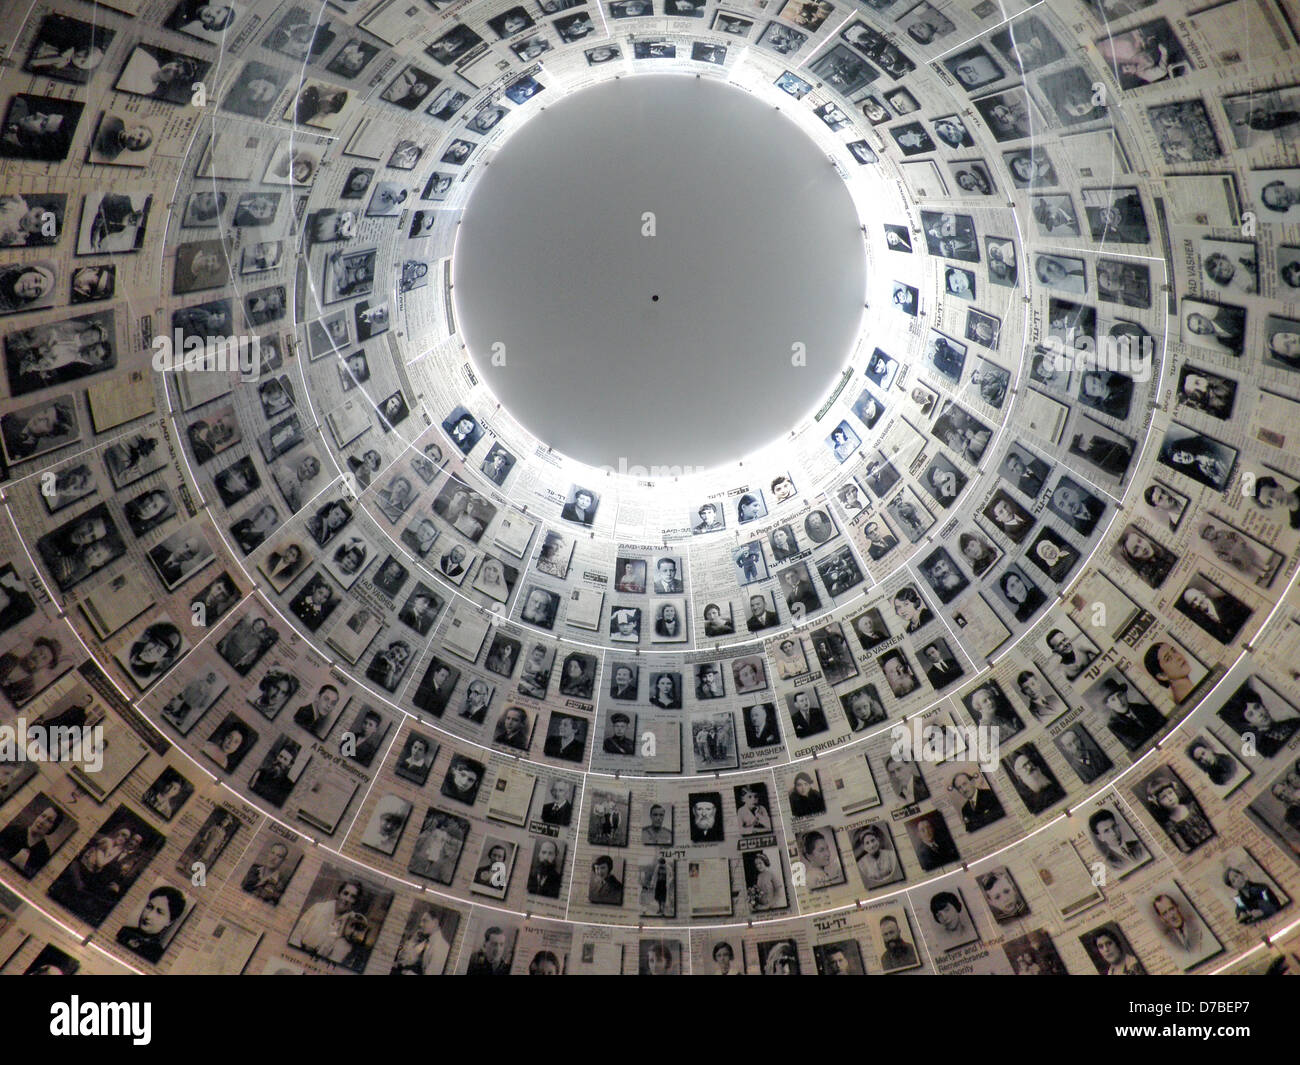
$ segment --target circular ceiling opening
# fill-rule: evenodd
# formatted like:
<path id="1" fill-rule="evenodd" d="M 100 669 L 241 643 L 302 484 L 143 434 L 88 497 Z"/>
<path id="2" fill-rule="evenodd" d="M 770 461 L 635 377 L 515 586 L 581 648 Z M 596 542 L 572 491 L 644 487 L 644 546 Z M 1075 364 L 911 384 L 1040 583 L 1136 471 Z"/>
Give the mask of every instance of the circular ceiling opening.
<path id="1" fill-rule="evenodd" d="M 524 123 L 479 177 L 457 236 L 453 267 L 459 325 L 477 370 L 510 413 L 545 444 L 596 467 L 702 469 L 735 460 L 785 433 L 824 397 L 860 329 L 865 287 L 865 256 L 858 212 L 829 159 L 793 121 L 745 92 L 710 79 L 641 75 L 582 90 Z"/>

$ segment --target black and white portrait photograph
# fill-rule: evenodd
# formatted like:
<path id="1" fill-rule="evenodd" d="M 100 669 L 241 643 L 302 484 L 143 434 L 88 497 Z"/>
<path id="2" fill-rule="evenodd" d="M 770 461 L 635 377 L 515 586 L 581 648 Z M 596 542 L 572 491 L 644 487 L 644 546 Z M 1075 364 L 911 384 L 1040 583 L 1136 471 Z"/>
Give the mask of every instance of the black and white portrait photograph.
<path id="1" fill-rule="evenodd" d="M 988 428 L 963 410 L 950 403 L 945 403 L 943 412 L 947 417 L 941 417 L 932 428 L 932 433 L 949 444 L 954 450 L 974 456 L 971 461 L 978 462 L 991 436 Z M 982 357 L 977 359 L 967 381 L 974 386 L 981 401 L 998 410 L 1003 408 L 1010 388 L 1011 378 L 1010 371 L 996 363 Z M 1000 320 L 970 309 L 967 313 L 966 336 L 985 347 L 997 348 L 1001 326 Z"/>
<path id="2" fill-rule="evenodd" d="M 932 329 L 926 349 L 926 361 L 954 386 L 960 383 L 966 358 L 967 350 L 965 345 Z"/>
<path id="3" fill-rule="evenodd" d="M 116 937 L 117 943 L 146 961 L 158 964 L 192 907 L 192 901 L 184 892 L 165 881 L 158 880 L 147 895 L 143 905 L 131 920 L 118 931 Z"/>
<path id="4" fill-rule="evenodd" d="M 23 65 L 23 70 L 31 74 L 77 85 L 86 85 L 101 67 L 108 49 L 117 34 L 113 29 L 64 15 L 52 14 L 43 17 Z"/>
<path id="5" fill-rule="evenodd" d="M 332 20 L 295 5 L 288 8 L 263 40 L 264 47 L 300 62 L 319 60 L 336 41 L 337 34 Z"/>
<path id="6" fill-rule="evenodd" d="M 1014 142 L 1031 136 L 1034 122 L 1038 120 L 1036 110 L 1024 88 L 1018 87 L 971 101 L 994 139 L 1000 142 Z"/>
<path id="7" fill-rule="evenodd" d="M 406 111 L 412 111 L 424 101 L 440 79 L 413 65 L 406 65 L 385 87 L 378 97 Z"/>
<path id="8" fill-rule="evenodd" d="M 898 126 L 890 127 L 889 131 L 898 147 L 904 156 L 914 156 L 924 154 L 935 151 L 935 143 L 920 122 L 912 122 Z"/>
<path id="9" fill-rule="evenodd" d="M 1188 582 L 1174 602 L 1175 609 L 1220 644 L 1230 644 L 1234 642 L 1254 612 L 1248 604 L 1203 574 L 1198 572 Z"/>
<path id="10" fill-rule="evenodd" d="M 1220 953 L 1223 948 L 1211 928 L 1176 882 L 1171 879 L 1157 882 L 1143 891 L 1138 908 L 1162 948 L 1179 970 L 1185 972 Z"/>
<path id="11" fill-rule="evenodd" d="M 940 602 L 947 605 L 969 587 L 970 582 L 947 549 L 941 547 L 934 550 L 920 561 L 918 568 Z M 965 543 L 962 548 L 965 555 Z"/>
<path id="12" fill-rule="evenodd" d="M 83 198 L 80 227 L 78 231 L 76 250 L 78 255 L 137 252 L 143 246 L 154 197 L 143 193 L 93 193 Z"/>
<path id="13" fill-rule="evenodd" d="M 1004 536 L 1016 545 L 1023 542 L 1036 524 L 1035 520 L 1027 510 L 1004 489 L 998 489 L 980 513 Z M 986 550 L 980 547 L 981 563 L 987 559 Z M 974 545 L 971 550 L 977 549 L 978 545 Z"/>
<path id="14" fill-rule="evenodd" d="M 912 253 L 911 231 L 905 226 L 890 224 L 885 224 L 884 229 L 887 247 L 892 251 L 900 252 L 908 254 Z"/>
<path id="15" fill-rule="evenodd" d="M 956 31 L 956 24 L 937 7 L 926 0 L 921 2 L 898 18 L 898 23 L 912 41 L 920 45 L 928 45 L 935 41 L 946 38 Z"/>
<path id="16" fill-rule="evenodd" d="M 920 476 L 921 484 L 937 505 L 942 509 L 948 509 L 954 504 L 970 480 L 956 465 L 943 454 L 936 454 Z"/>
<path id="17" fill-rule="evenodd" d="M 1081 67 L 1073 66 L 1053 73 L 1040 76 L 1037 83 L 1039 90 L 1058 121 L 1066 127 L 1105 120 L 1110 116 L 1104 93 L 1098 93 L 1094 86 L 1094 80 Z"/>
<path id="18" fill-rule="evenodd" d="M 175 105 L 190 104 L 193 96 L 195 83 L 204 81 L 212 65 L 208 61 L 166 49 L 156 45 L 137 44 L 128 56 L 113 86 L 116 91 L 167 102 Z M 245 91 L 257 96 L 258 88 L 255 83 L 260 75 L 250 74 L 245 84 Z M 269 93 L 269 99 L 273 101 L 279 88 L 277 84 Z"/>
<path id="19" fill-rule="evenodd" d="M 1030 15 L 1016 20 L 1012 27 L 995 32 L 991 38 L 991 42 L 1001 55 L 1023 73 L 1028 74 L 1041 67 L 1053 63 L 1066 55 L 1066 51 L 1055 35 L 1035 16 Z"/>
<path id="20" fill-rule="evenodd" d="M 1113 763 L 1084 724 L 1076 724 L 1062 731 L 1052 740 L 1070 768 L 1083 784 L 1091 784 L 1113 768 Z"/>
<path id="21" fill-rule="evenodd" d="M 87 162 L 101 165 L 143 168 L 149 166 L 156 149 L 160 123 L 111 112 L 103 112 L 100 117 L 88 151 Z"/>
<path id="22" fill-rule="evenodd" d="M 759 702 L 742 707 L 741 713 L 746 745 L 751 750 L 777 746 L 782 742 L 774 704 L 767 702 Z"/>
<path id="23" fill-rule="evenodd" d="M 1071 434 L 1067 451 L 1091 468 L 1092 475 L 1104 484 L 1111 480 L 1122 481 L 1135 455 L 1136 440 L 1086 415 L 1082 415 L 1076 423 L 1076 431 Z M 1083 388 L 1088 391 L 1089 401 L 1084 405 L 1110 405 L 1114 408 L 1126 408 L 1125 387 L 1112 384 L 1089 384 L 1095 380 L 1086 373 L 1080 377 Z"/>
<path id="24" fill-rule="evenodd" d="M 1213 160 L 1222 157 L 1222 148 L 1205 103 L 1200 98 L 1178 102 L 1151 106 L 1145 110 L 1166 163 L 1175 165 Z"/>
<path id="25" fill-rule="evenodd" d="M 1040 814 L 1064 799 L 1066 794 L 1050 768 L 1034 744 L 1029 742 L 1003 758 L 1008 777 L 1018 795 L 1031 815 Z"/>
<path id="26" fill-rule="evenodd" d="M 327 863 L 321 869 L 307 894 L 301 911 L 288 937 L 288 946 L 302 951 L 310 957 L 360 973 L 365 967 L 393 901 L 393 892 Z"/>
<path id="27" fill-rule="evenodd" d="M 843 596 L 863 583 L 865 578 L 851 547 L 843 546 L 817 559 L 816 568 L 822 584 L 829 596 L 834 599 Z"/>
<path id="28" fill-rule="evenodd" d="M 885 510 L 893 520 L 892 524 L 900 527 L 910 543 L 916 543 L 920 541 L 935 522 L 934 516 L 925 506 L 913 490 L 905 488 L 886 503 Z"/>
<path id="29" fill-rule="evenodd" d="M 1098 52 L 1113 70 L 1122 90 L 1140 89 L 1145 86 L 1185 76 L 1193 69 L 1183 45 L 1167 20 L 1160 18 L 1139 25 L 1129 30 L 1098 39 L 1096 45 Z"/>
<path id="30" fill-rule="evenodd" d="M 1060 183 L 1055 165 L 1045 148 L 1033 147 L 1003 152 L 1003 159 L 1015 187 L 1021 189 L 1048 188 L 1056 186 Z"/>
<path id="31" fill-rule="evenodd" d="M 1107 509 L 1107 504 L 1070 477 L 1062 476 L 1054 487 L 1048 500 L 1049 509 L 1059 517 L 1063 519 L 1077 532 L 1084 536 L 1090 536 Z"/>
<path id="32" fill-rule="evenodd" d="M 1031 212 L 1038 234 L 1045 237 L 1077 237 L 1081 235 L 1080 221 L 1071 196 L 1067 193 L 1037 194 L 1031 197 Z"/>
<path id="33" fill-rule="evenodd" d="M 627 792 L 617 793 L 596 789 L 590 794 L 587 841 L 594 846 L 613 847 L 626 847 L 629 839 L 630 796 Z"/>
<path id="34" fill-rule="evenodd" d="M 1002 80 L 1007 75 L 1002 67 L 984 47 L 977 45 L 960 51 L 943 58 L 943 65 L 965 91 L 971 92 Z"/>
<path id="35" fill-rule="evenodd" d="M 78 829 L 79 824 L 70 811 L 51 797 L 42 792 L 36 794 L 9 822 L 0 832 L 0 856 L 17 872 L 29 881 L 47 866 L 50 860 Z"/>
<path id="36" fill-rule="evenodd" d="M 957 949 L 977 940 L 979 934 L 959 890 L 941 890 L 931 895 L 925 910 L 928 914 L 929 922 L 926 937 L 927 943 L 932 948 L 946 953 Z"/>
<path id="37" fill-rule="evenodd" d="M 922 210 L 921 214 L 923 230 L 928 250 L 931 255 L 967 262 L 976 263 L 980 261 L 979 247 L 974 222 L 970 215 Z"/>
<path id="38" fill-rule="evenodd" d="M 1296 107 L 1300 100 L 1300 87 L 1288 86 L 1277 88 L 1261 88 L 1251 92 L 1223 97 L 1221 102 L 1228 121 L 1228 127 L 1238 149 L 1250 148 L 1260 143 L 1293 142 L 1300 133 L 1300 110 Z"/>
<path id="39" fill-rule="evenodd" d="M 810 39 L 808 34 L 783 24 L 771 20 L 767 25 L 758 38 L 758 45 L 779 55 L 788 57 L 794 55 Z M 624 2 L 635 3 L 639 0 L 624 0 Z M 610 7 L 617 6 L 617 2 Z"/>
<path id="40" fill-rule="evenodd" d="M 483 38 L 467 25 L 456 23 L 424 48 L 426 54 L 440 64 L 447 65 L 458 59 L 467 52 L 483 42 Z"/>
<path id="41" fill-rule="evenodd" d="M 953 114 L 933 119 L 931 124 L 936 137 L 950 149 L 969 148 L 974 147 L 974 141 L 967 126 L 959 115 Z"/>
<path id="42" fill-rule="evenodd" d="M 107 818 L 78 854 L 48 887 L 47 896 L 64 909 L 97 929 L 101 926 L 167 841 L 164 836 L 125 806 L 119 805 Z M 164 922 L 163 931 L 170 927 L 170 922 Z"/>
<path id="43" fill-rule="evenodd" d="M 1172 845 L 1182 854 L 1190 854 L 1214 838 L 1217 834 L 1196 797 L 1173 769 L 1164 767 L 1150 773 L 1132 785 L 1133 796 L 1165 833 Z"/>
<path id="44" fill-rule="evenodd" d="M 879 77 L 879 72 L 863 58 L 842 44 L 835 44 L 810 63 L 808 69 L 817 77 L 845 97 L 852 95 Z"/>
<path id="45" fill-rule="evenodd" d="M 292 879 L 303 856 L 302 848 L 295 844 L 272 837 L 263 844 L 241 881 L 241 889 L 246 893 L 263 902 L 276 907 Z"/>
<path id="46" fill-rule="evenodd" d="M 1081 197 L 1089 230 L 1093 241 L 1104 244 L 1147 244 L 1150 238 L 1146 215 L 1139 192 L 1136 187 L 1108 187 L 1104 189 L 1083 189 Z"/>
<path id="47" fill-rule="evenodd" d="M 734 718 L 730 711 L 694 717 L 689 724 L 691 748 L 694 754 L 696 770 L 703 772 L 737 768 L 739 763 Z"/>
<path id="48" fill-rule="evenodd" d="M 1271 586 L 1284 559 L 1281 555 L 1258 540 L 1222 519 L 1211 516 L 1199 519 L 1194 528 L 1193 548 L 1204 557 L 1211 558 L 1238 577 L 1243 578 L 1262 589 Z"/>
<path id="49" fill-rule="evenodd" d="M 1159 710 L 1153 706 L 1120 668 L 1113 666 L 1100 675 L 1097 681 L 1084 691 L 1084 699 L 1097 715 L 1096 719 L 1128 751 L 1142 750 L 1164 729 L 1165 719 Z"/>
<path id="50" fill-rule="evenodd" d="M 1169 469 L 1207 487 L 1220 491 L 1226 488 L 1236 465 L 1237 455 L 1236 449 L 1175 422 L 1167 429 L 1157 457 L 1159 462 Z"/>

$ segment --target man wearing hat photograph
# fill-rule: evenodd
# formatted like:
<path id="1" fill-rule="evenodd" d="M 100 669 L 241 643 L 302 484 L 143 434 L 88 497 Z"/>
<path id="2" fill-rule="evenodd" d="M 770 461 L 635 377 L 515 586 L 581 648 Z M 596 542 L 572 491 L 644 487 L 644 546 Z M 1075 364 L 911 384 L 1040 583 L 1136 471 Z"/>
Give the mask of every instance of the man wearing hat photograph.
<path id="1" fill-rule="evenodd" d="M 631 727 L 631 720 L 628 714 L 621 712 L 616 712 L 610 716 L 611 732 L 604 740 L 603 748 L 606 753 L 628 756 L 635 754 L 635 740 L 629 735 Z"/>
<path id="2" fill-rule="evenodd" d="M 1287 744 L 1300 726 L 1300 718 L 1294 717 L 1277 718 L 1266 704 L 1263 696 L 1253 688 L 1249 680 L 1236 691 L 1218 715 L 1242 735 L 1254 733 L 1258 754 L 1265 758 L 1272 758 Z"/>
<path id="3" fill-rule="evenodd" d="M 1138 750 L 1159 732 L 1165 721 L 1154 707 L 1143 700 L 1130 698 L 1128 684 L 1110 677 L 1101 682 L 1102 703 L 1109 713 L 1106 724 L 1114 736 L 1130 751 Z"/>

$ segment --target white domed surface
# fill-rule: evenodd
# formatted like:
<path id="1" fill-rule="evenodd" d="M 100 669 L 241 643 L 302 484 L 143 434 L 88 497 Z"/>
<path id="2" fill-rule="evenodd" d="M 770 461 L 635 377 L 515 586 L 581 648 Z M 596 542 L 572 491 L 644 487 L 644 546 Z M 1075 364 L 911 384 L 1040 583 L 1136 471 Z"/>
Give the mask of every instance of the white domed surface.
<path id="1" fill-rule="evenodd" d="M 792 121 L 747 93 L 711 80 L 658 75 L 612 82 L 576 93 L 532 119 L 509 140 L 478 180 L 459 231 L 453 269 L 459 322 L 475 364 L 510 414 L 551 447 L 595 466 L 717 466 L 783 435 L 822 399 L 848 355 L 864 311 L 865 259 L 860 224 L 848 191 L 826 156 Z M 492 365 L 493 344 L 505 344 L 505 366 Z M 793 365 L 794 344 L 804 345 L 808 365 Z M 643 235 L 645 213 L 653 214 L 654 236 Z"/>

